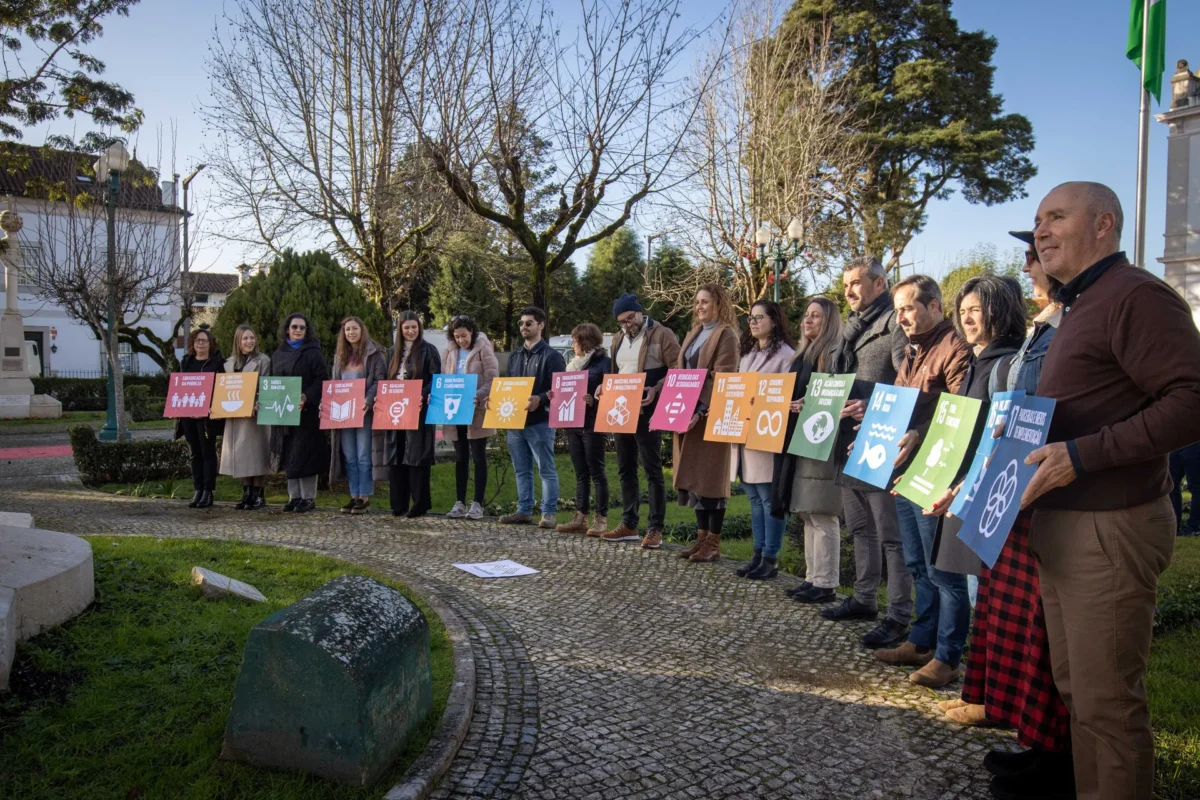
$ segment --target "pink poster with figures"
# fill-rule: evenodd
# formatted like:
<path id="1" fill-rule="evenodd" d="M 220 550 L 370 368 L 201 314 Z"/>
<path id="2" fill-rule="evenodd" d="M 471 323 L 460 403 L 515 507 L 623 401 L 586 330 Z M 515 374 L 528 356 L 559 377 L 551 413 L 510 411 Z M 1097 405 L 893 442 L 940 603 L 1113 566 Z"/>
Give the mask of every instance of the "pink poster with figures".
<path id="1" fill-rule="evenodd" d="M 208 417 L 212 398 L 215 373 L 206 372 L 196 373 L 171 373 L 168 392 L 164 409 L 164 418 L 201 418 Z"/>
<path id="2" fill-rule="evenodd" d="M 667 374 L 655 411 L 649 423 L 649 429 L 685 433 L 688 425 L 695 411 L 707 372 L 706 370 L 690 370 L 670 369 Z"/>
<path id="3" fill-rule="evenodd" d="M 557 373 L 553 375 L 552 392 L 550 398 L 550 409 L 549 426 L 553 428 L 583 428 L 585 421 L 585 406 L 587 391 L 587 370 Z"/>

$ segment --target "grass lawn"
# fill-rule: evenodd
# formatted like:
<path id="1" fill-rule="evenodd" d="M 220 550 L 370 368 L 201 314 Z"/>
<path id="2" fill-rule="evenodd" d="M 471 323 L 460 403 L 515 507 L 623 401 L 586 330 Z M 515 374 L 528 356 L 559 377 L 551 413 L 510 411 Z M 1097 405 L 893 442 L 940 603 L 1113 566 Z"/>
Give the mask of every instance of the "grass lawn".
<path id="1" fill-rule="evenodd" d="M 71 425 L 80 424 L 89 424 L 96 428 L 102 427 L 107 418 L 105 411 L 76 411 L 72 412 L 64 412 L 59 419 L 8 419 L 0 420 L 0 432 L 12 429 L 18 429 L 31 426 L 53 426 L 60 427 L 64 430 Z M 131 423 L 129 427 L 133 430 L 161 429 L 173 427 L 174 419 L 155 419 L 147 421 Z"/>
<path id="2" fill-rule="evenodd" d="M 1157 772 L 1156 797 L 1177 800 L 1200 797 L 1200 628 L 1178 630 L 1156 636 L 1152 646 L 1147 680 L 1152 722 L 1155 729 Z M 1200 537 L 1178 538 L 1171 565 L 1162 576 L 1161 584 L 1182 586 L 1200 580 Z"/>
<path id="3" fill-rule="evenodd" d="M 452 647 L 438 618 L 424 607 L 430 625 L 434 704 L 432 714 L 389 775 L 373 790 L 353 789 L 298 775 L 268 772 L 217 760 L 248 633 L 253 625 L 340 574 L 372 574 L 342 561 L 282 548 L 196 540 L 90 537 L 95 556 L 96 602 L 80 618 L 19 645 L 11 693 L 0 696 L 0 797 L 40 800 L 99 798 L 182 798 L 198 800 L 326 800 L 381 797 L 422 750 L 442 717 L 453 676 Z M 256 585 L 269 601 L 254 605 L 235 599 L 202 600 L 187 583 L 193 565 L 204 565 Z"/>
<path id="4" fill-rule="evenodd" d="M 141 484 L 105 484 L 95 487 L 102 491 L 148 497 L 190 498 L 194 490 L 190 478 L 150 481 Z M 434 514 L 449 511 L 456 500 L 455 469 L 453 462 L 442 462 L 434 465 L 431 480 L 431 490 Z M 515 479 L 510 468 L 498 487 L 495 471 L 489 471 L 488 497 L 490 506 L 500 506 L 506 512 L 515 508 L 516 496 Z M 619 525 L 621 520 L 621 497 L 615 455 L 609 452 L 606 462 L 610 494 L 608 521 L 611 528 Z M 560 454 L 555 457 L 560 486 L 560 509 L 567 500 L 573 509 L 576 485 L 575 474 L 568 455 Z M 695 523 L 694 511 L 676 504 L 671 488 L 671 470 L 664 469 L 668 499 L 666 513 L 666 524 Z M 242 496 L 241 480 L 218 475 L 215 498 L 219 502 L 236 502 Z M 317 498 L 317 506 L 337 508 L 349 501 L 349 495 L 344 482 L 338 482 L 330 491 L 320 492 Z M 274 506 L 287 503 L 286 481 L 280 476 L 272 476 L 268 486 L 267 501 Z M 385 512 L 389 510 L 387 481 L 378 481 L 372 504 L 373 511 Z M 749 501 L 743 494 L 730 497 L 728 516 L 749 515 Z M 641 510 L 641 526 L 647 523 L 648 506 L 643 502 Z M 569 521 L 571 511 L 561 510 L 558 515 L 560 523 Z M 535 497 L 540 497 L 541 485 L 535 473 Z M 640 475 L 643 494 L 646 488 L 644 475 Z M 468 501 L 472 490 L 468 488 Z"/>

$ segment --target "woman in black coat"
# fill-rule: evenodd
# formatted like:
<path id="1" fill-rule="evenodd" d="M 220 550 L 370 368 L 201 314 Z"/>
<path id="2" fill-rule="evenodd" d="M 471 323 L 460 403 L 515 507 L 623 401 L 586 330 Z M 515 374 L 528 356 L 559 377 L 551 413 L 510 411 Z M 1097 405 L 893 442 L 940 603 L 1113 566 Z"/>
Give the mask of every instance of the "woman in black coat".
<path id="1" fill-rule="evenodd" d="M 212 506 L 216 477 L 219 465 L 216 446 L 217 438 L 223 433 L 224 421 L 205 418 L 181 418 L 177 429 L 176 438 L 181 435 L 187 440 L 191 453 L 191 469 L 195 493 L 188 507 L 205 508 Z M 199 373 L 203 372 L 224 373 L 223 359 L 209 329 L 197 329 L 191 334 L 186 353 L 181 363 L 181 372 Z"/>
<path id="2" fill-rule="evenodd" d="M 599 536 L 607 530 L 609 491 L 605 463 L 606 434 L 594 432 L 597 409 L 595 393 L 606 375 L 611 369 L 611 361 L 603 346 L 603 336 L 599 327 L 591 323 L 584 323 L 575 327 L 571 334 L 574 356 L 566 366 L 568 372 L 587 370 L 587 390 L 584 396 L 585 410 L 583 428 L 565 428 L 568 448 L 576 476 L 576 508 L 571 522 L 556 525 L 557 532 L 584 533 L 590 536 Z M 590 506 L 590 490 L 593 483 L 595 487 L 595 509 Z M 551 404 L 561 402 L 564 398 L 554 397 Z M 588 515 L 590 510 L 593 514 L 589 527 Z"/>
<path id="3" fill-rule="evenodd" d="M 436 425 L 420 423 L 414 431 L 388 431 L 385 457 L 389 470 L 390 505 L 393 516 L 421 517 L 431 509 L 430 475 L 433 463 L 436 434 Z M 389 380 L 421 380 L 421 418 L 425 417 L 434 375 L 441 373 L 441 357 L 435 345 L 424 340 L 423 329 L 419 316 L 408 310 L 400 316 L 395 343 L 387 374 Z"/>
<path id="4" fill-rule="evenodd" d="M 281 332 L 281 344 L 271 357 L 271 372 L 274 377 L 297 377 L 301 378 L 300 425 L 295 427 L 275 426 L 272 437 L 272 460 L 287 476 L 289 500 L 283 511 L 304 513 L 314 509 L 318 475 L 328 469 L 330 458 L 328 436 L 320 428 L 320 400 L 323 382 L 329 378 L 328 369 L 318 341 L 307 318 L 299 313 L 288 316 Z"/>

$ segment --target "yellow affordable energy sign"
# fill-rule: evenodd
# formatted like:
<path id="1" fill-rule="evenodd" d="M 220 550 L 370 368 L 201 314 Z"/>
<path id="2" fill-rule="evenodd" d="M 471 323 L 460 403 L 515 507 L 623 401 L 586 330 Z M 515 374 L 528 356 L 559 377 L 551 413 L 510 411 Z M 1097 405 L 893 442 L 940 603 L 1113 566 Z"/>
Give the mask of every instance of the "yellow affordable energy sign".
<path id="1" fill-rule="evenodd" d="M 522 429 L 525 425 L 527 414 L 526 408 L 532 393 L 534 377 L 498 377 L 493 380 L 489 398 L 489 404 L 483 422 L 483 428 L 508 429 Z"/>
<path id="2" fill-rule="evenodd" d="M 246 418 L 252 416 L 257 385 L 258 373 L 250 372 L 222 373 L 217 375 L 210 412 L 210 417 L 214 419 L 227 418 Z"/>

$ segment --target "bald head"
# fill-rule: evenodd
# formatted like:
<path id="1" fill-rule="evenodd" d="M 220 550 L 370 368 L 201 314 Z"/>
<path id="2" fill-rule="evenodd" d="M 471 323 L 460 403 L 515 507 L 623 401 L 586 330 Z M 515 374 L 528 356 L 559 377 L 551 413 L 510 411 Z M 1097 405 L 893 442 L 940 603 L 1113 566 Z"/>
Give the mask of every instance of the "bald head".
<path id="1" fill-rule="evenodd" d="M 1065 284 L 1093 264 L 1120 249 L 1120 237 L 1123 224 L 1123 214 L 1118 197 L 1108 186 L 1093 182 L 1079 181 L 1064 183 L 1054 188 L 1039 205 L 1034 230 L 1035 246 L 1045 272 Z"/>

